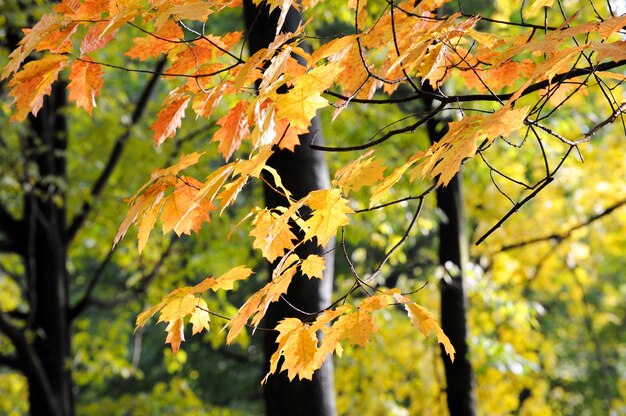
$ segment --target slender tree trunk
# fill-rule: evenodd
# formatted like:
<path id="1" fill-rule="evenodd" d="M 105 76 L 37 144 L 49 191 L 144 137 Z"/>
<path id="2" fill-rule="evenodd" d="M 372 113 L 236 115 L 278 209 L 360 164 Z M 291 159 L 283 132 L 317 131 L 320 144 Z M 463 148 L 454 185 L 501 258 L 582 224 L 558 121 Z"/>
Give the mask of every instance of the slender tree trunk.
<path id="1" fill-rule="evenodd" d="M 35 180 L 24 186 L 29 187 L 25 193 L 23 229 L 26 235 L 23 253 L 30 298 L 30 310 L 27 326 L 31 329 L 33 337 L 32 343 L 34 352 L 40 361 L 51 391 L 46 391 L 41 382 L 36 382 L 35 374 L 27 374 L 30 386 L 30 415 L 57 415 L 70 416 L 74 414 L 70 365 L 71 336 L 68 315 L 68 294 L 66 265 L 67 249 L 65 239 L 65 221 L 66 215 L 65 202 L 67 130 L 65 117 L 60 110 L 65 104 L 65 85 L 60 83 L 55 86 L 37 117 L 31 117 L 31 134 L 22 142 L 27 170 L 34 172 Z"/>
<path id="2" fill-rule="evenodd" d="M 462 182 L 460 174 L 456 174 L 447 186 L 438 188 L 436 194 L 438 206 L 445 218 L 439 223 L 439 264 L 448 269 L 452 264 L 456 272 L 447 274 L 440 282 L 441 308 L 441 321 L 442 328 L 451 341 L 456 350 L 456 357 L 453 364 L 442 349 L 446 378 L 446 386 L 448 408 L 451 416 L 471 416 L 476 414 L 475 383 L 471 364 L 469 360 L 467 338 L 467 299 L 464 287 L 465 270 L 468 259 L 468 244 L 466 232 L 466 224 L 462 192 Z M 447 130 L 447 123 L 435 117 L 426 124 L 431 142 L 438 142 Z M 431 110 L 431 103 L 427 103 L 427 111 Z"/>
<path id="3" fill-rule="evenodd" d="M 295 416 L 331 416 L 336 414 L 334 390 L 333 365 L 330 356 L 321 369 L 315 372 L 311 381 L 289 381 L 284 372 L 269 378 L 264 388 L 267 415 L 274 416 L 284 415 Z M 319 123 L 315 118 L 309 134 L 300 136 L 301 144 L 294 152 L 277 151 L 267 163 L 278 171 L 286 188 L 297 198 L 301 198 L 313 190 L 327 188 L 330 184 L 327 166 L 322 153 L 313 151 L 309 146 L 313 137 L 319 142 Z M 325 256 L 326 268 L 323 279 L 309 279 L 302 276 L 295 277 L 286 296 L 289 302 L 302 311 L 315 312 L 330 304 L 332 293 L 333 261 L 332 242 L 326 250 L 331 252 Z M 249 45 L 251 53 L 268 46 L 275 34 L 279 10 L 269 15 L 267 6 L 255 7 L 250 0 L 244 0 L 244 6 Z M 274 327 L 281 319 L 292 316 L 305 317 L 282 300 L 270 305 L 266 317 L 265 326 Z M 267 207 L 286 206 L 287 201 L 268 186 L 264 188 Z M 300 15 L 293 9 L 289 12 L 282 31 L 294 31 L 302 19 Z M 302 259 L 310 254 L 324 255 L 324 251 L 315 245 L 307 242 L 296 252 Z M 266 363 L 276 348 L 275 333 L 268 333 L 264 343 Z"/>

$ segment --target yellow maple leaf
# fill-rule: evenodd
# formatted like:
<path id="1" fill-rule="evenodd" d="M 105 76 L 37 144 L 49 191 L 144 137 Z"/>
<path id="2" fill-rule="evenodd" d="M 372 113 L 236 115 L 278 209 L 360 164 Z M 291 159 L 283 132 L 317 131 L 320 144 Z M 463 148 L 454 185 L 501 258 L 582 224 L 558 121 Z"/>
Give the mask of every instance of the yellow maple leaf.
<path id="1" fill-rule="evenodd" d="M 220 290 L 232 290 L 234 282 L 248 278 L 252 273 L 252 269 L 244 266 L 238 266 L 223 274 L 217 278 L 208 277 L 192 288 L 191 293 L 202 293 L 210 289 L 214 291 Z"/>
<path id="2" fill-rule="evenodd" d="M 187 289 L 174 290 L 176 291 L 169 295 L 167 301 L 161 310 L 158 322 L 171 322 L 185 317 L 190 314 L 195 310 L 197 303 L 197 297 L 187 291 Z"/>
<path id="3" fill-rule="evenodd" d="M 323 272 L 326 267 L 325 259 L 321 256 L 312 254 L 302 261 L 302 263 L 300 267 L 303 274 L 307 275 L 310 278 L 316 278 L 323 279 Z"/>
<path id="4" fill-rule="evenodd" d="M 295 241 L 297 241 L 295 234 L 291 231 L 290 218 L 285 215 L 279 215 L 267 209 L 258 212 L 252 223 L 253 228 L 249 235 L 256 238 L 253 243 L 253 248 L 261 250 L 262 254 L 268 261 L 272 262 L 287 251 L 293 250 Z"/>
<path id="5" fill-rule="evenodd" d="M 359 306 L 359 310 L 366 312 L 370 312 L 384 308 L 388 306 L 390 302 L 390 297 L 388 293 L 384 293 L 378 295 L 370 296 L 364 299 Z"/>
<path id="6" fill-rule="evenodd" d="M 388 176 L 382 181 L 375 186 L 372 190 L 372 194 L 369 206 L 370 208 L 378 204 L 382 199 L 386 195 L 387 195 L 392 186 L 396 184 L 403 176 L 407 169 L 413 165 L 421 156 L 421 152 L 409 158 L 409 160 L 402 165 L 397 168 Z"/>
<path id="7" fill-rule="evenodd" d="M 506 136 L 524 128 L 524 123 L 527 113 L 527 109 L 512 109 L 508 105 L 489 115 L 477 115 L 467 116 L 457 122 L 450 123 L 448 133 L 438 142 L 431 146 L 425 157 L 424 161 L 414 169 L 423 176 L 428 175 L 433 178 L 438 177 L 438 185 L 447 185 L 454 176 L 460 169 L 461 165 L 466 158 L 473 157 L 476 153 L 478 144 L 484 140 L 491 142 L 497 137 Z"/>
<path id="8" fill-rule="evenodd" d="M 543 8 L 546 7 L 546 8 L 550 8 L 554 2 L 554 0 L 535 0 L 531 5 L 528 11 L 527 10 L 528 16 L 533 16 Z"/>
<path id="9" fill-rule="evenodd" d="M 264 383 L 270 374 L 275 373 L 278 367 L 278 363 L 281 355 L 284 359 L 281 367 L 281 371 L 287 371 L 289 380 L 293 380 L 296 376 L 300 379 L 311 379 L 313 374 L 316 369 L 314 360 L 318 349 L 317 345 L 318 341 L 316 334 L 311 329 L 309 325 L 302 323 L 298 318 L 285 318 L 275 328 L 279 333 L 276 341 L 279 345 L 276 351 L 272 356 L 270 360 L 270 370 L 264 380 Z"/>
<path id="10" fill-rule="evenodd" d="M 316 114 L 317 110 L 328 105 L 328 101 L 321 96 L 319 92 L 309 90 L 305 87 L 300 86 L 293 88 L 286 93 L 278 95 L 275 99 L 276 104 L 278 108 L 278 115 L 282 118 L 288 119 L 293 126 L 297 128 L 308 128 L 310 121 Z"/>
<path id="11" fill-rule="evenodd" d="M 248 299 L 241 307 L 233 317 L 227 324 L 230 328 L 227 334 L 226 342 L 229 346 L 234 339 L 238 336 L 250 317 L 256 313 L 263 299 L 264 293 L 258 291 L 248 298 Z"/>
<path id="12" fill-rule="evenodd" d="M 342 197 L 340 189 L 331 189 L 329 190 L 319 190 L 311 192 L 306 198 L 306 203 L 313 211 L 310 218 L 305 221 L 306 228 L 305 233 L 305 239 L 309 240 L 316 237 L 319 245 L 325 247 L 331 239 L 337 233 L 337 228 L 348 224 L 350 220 L 347 214 L 351 214 L 355 212 L 348 206 L 348 201 Z"/>
<path id="13" fill-rule="evenodd" d="M 164 201 L 162 200 L 163 192 L 160 192 L 145 201 L 144 205 L 145 209 L 143 209 L 141 214 L 138 218 L 139 225 L 137 241 L 138 239 L 138 250 L 140 254 L 145 247 L 146 243 L 164 204 Z"/>
<path id="14" fill-rule="evenodd" d="M 248 299 L 229 322 L 230 329 L 227 335 L 227 344 L 231 343 L 241 331 L 251 317 L 251 325 L 255 327 L 259 325 L 270 303 L 277 301 L 281 295 L 285 294 L 297 270 L 295 266 L 299 262 L 299 258 L 293 254 L 284 257 L 275 268 L 273 273 L 272 280 L 262 288 L 251 296 Z"/>
<path id="15" fill-rule="evenodd" d="M 209 331 L 210 327 L 210 318 L 208 306 L 206 302 L 202 298 L 198 298 L 196 308 L 191 314 L 189 321 L 192 325 L 192 335 L 199 333 L 203 330 Z"/>
<path id="16" fill-rule="evenodd" d="M 373 185 L 384 177 L 384 173 L 385 167 L 381 165 L 378 161 L 374 161 L 373 149 L 367 152 L 351 163 L 343 167 L 336 172 L 335 177 L 332 183 L 335 186 L 341 187 L 345 195 L 348 195 L 351 190 L 357 191 L 362 187 L 368 187 Z"/>
<path id="17" fill-rule="evenodd" d="M 430 333 L 434 331 L 437 337 L 439 343 L 443 345 L 446 352 L 453 363 L 455 356 L 455 350 L 449 339 L 441 328 L 432 314 L 425 308 L 413 302 L 409 303 L 405 303 L 405 307 L 411 320 L 412 325 L 417 325 L 424 336 L 428 337 Z"/>

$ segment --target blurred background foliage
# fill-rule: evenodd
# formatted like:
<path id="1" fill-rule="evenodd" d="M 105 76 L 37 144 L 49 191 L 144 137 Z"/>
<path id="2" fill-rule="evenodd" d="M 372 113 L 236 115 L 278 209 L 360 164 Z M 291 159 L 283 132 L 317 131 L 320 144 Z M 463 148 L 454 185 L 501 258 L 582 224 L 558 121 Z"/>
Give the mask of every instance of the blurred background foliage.
<path id="1" fill-rule="evenodd" d="M 591 142 L 580 146 L 581 157 L 570 157 L 554 181 L 480 246 L 472 246 L 468 287 L 470 300 L 471 358 L 476 374 L 479 415 L 602 415 L 626 413 L 626 256 L 626 209 L 616 208 L 611 214 L 589 221 L 626 198 L 626 161 L 621 123 L 604 128 Z M 211 332 L 189 338 L 175 358 L 164 344 L 163 324 L 133 333 L 136 314 L 174 288 L 195 283 L 210 274 L 217 275 L 238 264 L 253 265 L 257 276 L 227 296 L 221 294 L 207 299 L 211 310 L 231 317 L 252 288 L 265 280 L 265 265 L 250 248 L 245 224 L 237 229 L 227 242 L 223 238 L 251 207 L 261 203 L 260 189 L 253 188 L 218 220 L 204 226 L 200 234 L 175 240 L 154 235 L 141 257 L 131 235 L 111 255 L 111 243 L 127 207 L 121 202 L 146 181 L 155 166 L 163 166 L 199 146 L 206 147 L 215 127 L 212 120 L 186 120 L 174 140 L 156 149 L 151 141 L 150 115 L 135 128 L 118 167 L 70 251 L 69 264 L 72 297 L 79 300 L 93 274 L 107 261 L 96 303 L 73 326 L 73 366 L 78 415 L 144 415 L 151 414 L 228 415 L 260 414 L 262 410 L 260 381 L 264 367 L 258 336 L 241 338 L 235 346 L 224 347 L 223 321 L 213 316 Z M 342 359 L 336 359 L 336 386 L 339 412 L 343 415 L 440 415 L 446 413 L 444 376 L 438 346 L 411 327 L 403 312 L 389 308 L 377 316 L 378 333 L 365 349 L 347 348 Z M 121 134 L 146 75 L 107 70 L 106 86 L 93 117 L 67 107 L 69 122 L 67 204 L 70 214 L 77 210 L 106 161 L 115 137 Z M 435 312 L 438 308 L 438 280 L 446 274 L 437 265 L 436 223 L 440 216 L 430 198 L 413 235 L 384 267 L 376 283 L 416 292 L 413 299 Z M 413 201 L 355 216 L 344 237 L 351 259 L 360 275 L 365 275 L 402 236 L 415 206 Z M 522 193 L 517 186 L 494 177 L 478 156 L 464 164 L 465 200 L 472 244 L 513 206 L 501 191 L 515 199 Z M 355 105 L 331 123 L 332 109 L 323 113 L 323 133 L 328 144 L 345 145 L 361 143 L 385 126 L 398 127 L 415 119 L 419 104 L 383 108 Z M 21 203 L 21 176 L 29 174 L 20 163 L 19 141 L 22 127 L 8 122 L 10 105 L 5 84 L 1 86 L 0 123 L 4 126 L 0 148 L 0 201 L 16 213 Z M 537 142 L 520 140 L 516 146 L 497 140 L 487 154 L 489 163 L 509 175 L 531 182 L 544 174 Z M 27 414 L 26 380 L 0 366 L 0 415 Z M 351 30 L 352 15 L 338 2 L 321 2 L 311 28 L 322 43 L 329 34 Z M 0 309 L 19 312 L 24 308 L 22 291 L 14 278 L 22 268 L 15 258 L 0 255 Z M 594 113 L 600 90 L 591 86 L 571 100 L 553 121 L 576 132 L 585 131 L 580 120 Z M 44 0 L 25 6 L 13 0 L 1 1 L 0 39 L 4 44 L 9 31 L 31 24 L 46 6 Z M 376 150 L 391 164 L 404 160 L 407 150 L 424 149 L 429 142 L 423 131 L 394 137 Z M 115 64 L 133 65 L 122 55 L 137 33 L 127 30 L 118 32 L 120 52 L 108 47 L 97 59 Z M 423 192 L 430 183 L 404 181 L 393 188 L 384 202 Z M 336 270 L 336 293 L 344 293 L 353 282 L 347 264 L 338 254 Z M 518 2 L 494 2 L 493 18 L 518 20 Z M 239 17 L 230 15 L 211 22 L 214 34 L 230 30 Z M 333 171 L 354 158 L 352 153 L 330 153 L 327 158 Z M 560 143 L 545 142 L 547 157 L 558 158 L 564 152 Z M 354 196 L 354 209 L 365 208 L 368 190 Z M 220 164 L 215 152 L 202 158 L 206 165 Z M 456 93 L 465 92 L 462 80 L 451 81 Z M 482 2 L 462 2 L 468 14 Z M 483 22 L 483 30 L 498 31 L 504 27 Z M 153 99 L 151 115 L 164 95 L 164 89 Z M 579 16 L 594 16 L 589 5 L 584 5 Z M 0 335 L 0 351 L 7 352 L 10 344 Z M 8 49 L 0 50 L 0 65 L 7 61 Z M 146 287 L 142 284 L 155 267 L 159 268 Z M 534 239 L 544 240 L 507 249 L 511 245 Z M 195 172 L 202 176 L 202 163 Z"/>

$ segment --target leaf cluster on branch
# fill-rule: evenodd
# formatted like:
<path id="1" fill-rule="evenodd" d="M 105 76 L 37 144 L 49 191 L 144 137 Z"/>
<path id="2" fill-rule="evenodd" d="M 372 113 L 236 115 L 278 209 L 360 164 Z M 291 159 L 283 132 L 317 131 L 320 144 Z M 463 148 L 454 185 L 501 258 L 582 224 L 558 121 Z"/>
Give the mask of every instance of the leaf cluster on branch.
<path id="1" fill-rule="evenodd" d="M 285 197 L 286 205 L 273 209 L 255 207 L 242 222 L 250 219 L 252 244 L 270 262 L 278 262 L 270 281 L 246 301 L 229 323 L 229 344 L 245 326 L 258 327 L 270 303 L 280 300 L 298 271 L 312 279 L 322 278 L 325 265 L 321 256 L 298 257 L 293 250 L 306 241 L 325 247 L 338 231 L 349 225 L 351 216 L 394 203 L 386 201 L 390 189 L 405 177 L 410 181 L 435 180 L 437 186 L 446 186 L 468 158 L 480 155 L 493 173 L 529 191 L 517 202 L 505 219 L 550 183 L 566 157 L 601 128 L 621 118 L 626 106 L 619 101 L 626 55 L 623 33 L 626 16 L 613 16 L 580 22 L 580 15 L 564 16 L 559 26 L 490 21 L 500 25 L 521 27 L 519 34 L 510 36 L 478 30 L 480 17 L 457 13 L 442 17 L 434 11 L 444 5 L 444 0 L 394 2 L 385 0 L 374 9 L 364 0 L 349 0 L 348 7 L 354 12 L 354 34 L 335 36 L 311 51 L 301 46 L 320 7 L 316 1 L 268 1 L 270 8 L 280 10 L 276 35 L 270 46 L 244 58 L 246 37 L 238 30 L 218 36 L 205 31 L 214 14 L 242 6 L 238 0 L 120 0 L 64 0 L 27 32 L 1 73 L 8 80 L 15 106 L 13 120 L 23 121 L 29 113 L 37 114 L 53 83 L 69 68 L 69 99 L 91 114 L 105 85 L 104 71 L 129 71 L 153 74 L 141 64 L 166 55 L 169 64 L 159 74 L 169 91 L 151 125 L 156 146 L 174 137 L 186 114 L 204 118 L 213 117 L 223 101 L 230 107 L 217 121 L 218 128 L 212 138 L 225 162 L 201 179 L 180 173 L 191 166 L 202 167 L 201 158 L 209 149 L 183 156 L 175 165 L 153 171 L 149 181 L 129 199 L 130 209 L 115 238 L 117 244 L 133 224 L 138 226 L 138 247 L 141 252 L 158 220 L 164 233 L 189 234 L 213 219 L 211 213 L 231 207 L 247 184 L 263 180 Z M 427 336 L 433 331 L 452 360 L 455 350 L 430 313 L 398 291 L 377 288 L 354 272 L 354 288 L 326 309 L 306 312 L 311 319 L 288 318 L 278 324 L 278 347 L 270 363 L 270 374 L 279 370 L 280 362 L 290 378 L 310 378 L 329 353 L 341 354 L 343 342 L 364 346 L 376 330 L 370 313 L 392 305 L 404 305 L 412 322 Z M 358 146 L 345 147 L 310 146 L 321 151 L 368 150 L 336 173 L 331 189 L 314 191 L 299 199 L 294 199 L 275 170 L 267 162 L 278 149 L 294 150 L 319 109 L 334 107 L 334 118 L 353 105 L 389 105 L 420 100 L 437 101 L 436 111 L 414 116 L 418 120 L 404 128 L 388 129 Z M 235 281 L 249 278 L 251 270 L 240 265 L 218 278 L 209 278 L 195 286 L 177 289 L 137 318 L 137 327 L 144 326 L 155 313 L 167 324 L 167 340 L 176 352 L 184 338 L 184 323 L 191 323 L 193 334 L 209 328 L 210 311 L 202 297 L 210 290 L 231 290 Z M 508 176 L 488 163 L 484 152 L 497 140 L 530 139 L 538 143 L 545 166 L 545 176 L 533 185 Z M 559 132 L 549 122 L 574 94 L 584 94 L 588 88 L 600 88 L 606 99 L 601 120 L 585 132 Z M 444 137 L 427 149 L 411 149 L 395 168 L 374 147 L 400 134 L 410 133 L 440 113 L 451 117 Z M 119 30 L 136 31 L 134 45 L 124 54 L 129 58 L 125 67 L 98 60 L 99 53 L 113 43 Z M 290 6 L 313 16 L 292 32 L 280 31 Z M 542 143 L 551 139 L 566 147 L 561 161 L 552 167 Z M 364 187 L 370 192 L 369 209 L 355 211 L 348 197 Z M 440 87 L 461 82 L 476 93 L 446 95 Z M 357 290 L 367 296 L 358 307 L 345 303 Z M 424 198 L 433 188 L 416 198 L 420 203 L 403 239 L 412 229 Z M 535 1 L 528 13 L 538 13 L 551 2 Z M 397 99 L 401 87 L 411 92 Z"/>

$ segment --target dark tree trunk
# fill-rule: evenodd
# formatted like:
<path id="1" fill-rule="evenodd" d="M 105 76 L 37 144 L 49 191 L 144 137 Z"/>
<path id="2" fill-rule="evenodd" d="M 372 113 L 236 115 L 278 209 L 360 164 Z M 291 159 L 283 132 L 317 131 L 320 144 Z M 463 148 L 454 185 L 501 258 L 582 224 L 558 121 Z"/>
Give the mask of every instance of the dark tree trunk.
<path id="1" fill-rule="evenodd" d="M 51 390 L 47 391 L 34 374 L 27 374 L 30 386 L 30 415 L 73 415 L 72 385 L 70 367 L 70 348 L 71 338 L 68 314 L 68 293 L 66 267 L 67 249 L 65 239 L 65 225 L 66 211 L 65 202 L 67 130 L 65 117 L 60 110 L 65 104 L 65 85 L 60 83 L 55 86 L 37 117 L 30 117 L 31 132 L 23 142 L 23 151 L 26 165 L 31 171 L 35 171 L 36 179 L 25 193 L 23 229 L 25 236 L 23 254 L 30 298 L 30 311 L 27 325 L 33 332 L 33 351 L 41 362 L 46 380 Z"/>
<path id="2" fill-rule="evenodd" d="M 331 416 L 336 414 L 332 359 L 329 357 L 321 369 L 315 372 L 311 381 L 289 381 L 284 372 L 270 377 L 264 388 L 267 415 L 274 416 L 282 415 L 297 416 Z M 278 171 L 286 188 L 297 198 L 301 198 L 313 190 L 328 188 L 330 184 L 328 170 L 322 153 L 314 151 L 308 146 L 315 135 L 317 143 L 320 139 L 318 122 L 315 118 L 309 134 L 300 136 L 301 145 L 296 148 L 295 152 L 277 151 L 267 163 Z M 302 276 L 295 277 L 286 296 L 290 303 L 302 311 L 315 312 L 330 304 L 332 295 L 333 257 L 331 249 L 333 242 L 325 249 L 332 254 L 325 255 L 326 267 L 323 280 L 306 278 Z M 244 6 L 249 45 L 251 53 L 268 46 L 275 34 L 279 10 L 269 15 L 267 7 L 255 7 L 250 0 L 245 0 Z M 271 305 L 266 315 L 265 326 L 274 327 L 282 318 L 295 316 L 305 318 L 282 300 Z M 267 207 L 286 206 L 287 202 L 269 187 L 264 188 Z M 292 9 L 288 15 L 283 28 L 285 32 L 294 31 L 301 20 L 301 15 Z M 307 242 L 296 252 L 302 259 L 310 254 L 324 255 L 324 250 Z M 270 333 L 265 337 L 264 348 L 267 362 L 276 348 L 275 333 Z"/>
<path id="3" fill-rule="evenodd" d="M 436 193 L 437 205 L 444 217 L 439 224 L 439 264 L 444 267 L 451 264 L 457 267 L 455 273 L 448 273 L 440 282 L 441 308 L 441 322 L 442 328 L 451 341 L 456 350 L 456 356 L 453 364 L 442 349 L 446 378 L 446 386 L 448 408 L 451 416 L 471 416 L 476 414 L 476 402 L 474 390 L 474 377 L 468 353 L 467 334 L 467 299 L 464 287 L 465 268 L 468 261 L 468 245 L 466 231 L 461 178 L 457 173 L 447 186 L 438 188 Z M 427 128 L 432 143 L 439 141 L 448 129 L 444 121 L 434 118 L 428 122 Z M 432 110 L 429 102 L 426 111 Z"/>

